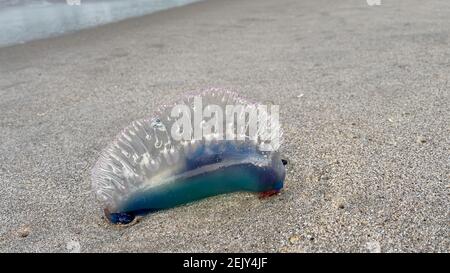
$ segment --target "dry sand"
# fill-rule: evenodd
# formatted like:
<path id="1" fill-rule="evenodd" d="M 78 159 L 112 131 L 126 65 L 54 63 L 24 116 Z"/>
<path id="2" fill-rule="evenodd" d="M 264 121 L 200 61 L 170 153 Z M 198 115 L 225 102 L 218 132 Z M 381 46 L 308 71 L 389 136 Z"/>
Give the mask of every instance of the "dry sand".
<path id="1" fill-rule="evenodd" d="M 240 1 L 211 0 L 68 35 L 0 49 L 0 251 L 63 252 L 80 247 L 80 251 L 176 251 L 274 251 L 278 252 L 367 251 L 450 251 L 449 200 L 450 95 L 448 82 L 450 73 L 450 0 L 422 0 L 384 1 L 380 7 L 369 7 L 365 0 L 351 1 L 244 0 Z M 290 161 L 285 190 L 281 195 L 264 201 L 245 193 L 221 196 L 148 216 L 135 225 L 127 228 L 112 226 L 102 220 L 98 205 L 90 191 L 90 171 L 100 152 L 116 134 L 133 120 L 146 116 L 166 101 L 188 90 L 203 89 L 210 87 L 232 88 L 244 96 L 281 105 L 281 118 L 285 131 L 284 154 Z"/>

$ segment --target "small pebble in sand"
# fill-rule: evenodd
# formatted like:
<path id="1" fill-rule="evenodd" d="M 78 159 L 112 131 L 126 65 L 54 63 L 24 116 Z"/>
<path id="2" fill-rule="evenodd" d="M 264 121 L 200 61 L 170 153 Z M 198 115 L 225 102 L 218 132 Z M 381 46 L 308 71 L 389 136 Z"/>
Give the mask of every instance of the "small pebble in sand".
<path id="1" fill-rule="evenodd" d="M 298 235 L 294 235 L 289 238 L 289 242 L 292 244 L 294 244 L 300 240 L 298 239 L 300 239 Z"/>
<path id="2" fill-rule="evenodd" d="M 377 241 L 371 241 L 366 243 L 366 247 L 370 254 L 371 253 L 380 253 L 381 251 L 381 246 L 379 242 Z"/>
<path id="3" fill-rule="evenodd" d="M 31 231 L 29 227 L 28 226 L 24 226 L 20 228 L 17 233 L 19 236 L 19 237 L 23 238 L 28 237 Z"/>
<path id="4" fill-rule="evenodd" d="M 417 143 L 426 143 L 427 141 L 426 137 L 422 136 L 418 136 L 416 140 Z"/>
<path id="5" fill-rule="evenodd" d="M 318 179 L 323 180 L 328 180 L 331 178 L 329 176 L 325 174 L 325 175 L 320 176 L 320 178 Z"/>

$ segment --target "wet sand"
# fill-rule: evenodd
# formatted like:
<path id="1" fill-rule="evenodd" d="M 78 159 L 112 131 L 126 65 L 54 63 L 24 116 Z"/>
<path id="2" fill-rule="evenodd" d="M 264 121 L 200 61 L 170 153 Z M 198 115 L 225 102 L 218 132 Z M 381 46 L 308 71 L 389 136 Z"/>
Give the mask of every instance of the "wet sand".
<path id="1" fill-rule="evenodd" d="M 83 252 L 112 251 L 138 251 L 161 252 L 200 251 L 316 252 L 333 251 L 369 252 L 450 251 L 449 200 L 450 161 L 449 157 L 450 137 L 449 46 L 450 2 L 443 0 L 421 1 L 417 0 L 387 1 L 378 7 L 370 7 L 363 1 L 281 1 L 259 0 L 228 1 L 210 0 L 63 36 L 0 49 L 0 212 L 0 252 L 64 252 L 78 249 Z M 232 89 L 251 99 L 279 104 L 285 133 L 284 154 L 289 160 L 286 188 L 281 195 L 263 200 L 246 193 L 219 196 L 145 217 L 139 223 L 127 228 L 111 226 L 102 219 L 99 206 L 90 192 L 90 172 L 100 152 L 118 132 L 132 121 L 148 115 L 165 102 L 187 91 L 218 86 Z"/>

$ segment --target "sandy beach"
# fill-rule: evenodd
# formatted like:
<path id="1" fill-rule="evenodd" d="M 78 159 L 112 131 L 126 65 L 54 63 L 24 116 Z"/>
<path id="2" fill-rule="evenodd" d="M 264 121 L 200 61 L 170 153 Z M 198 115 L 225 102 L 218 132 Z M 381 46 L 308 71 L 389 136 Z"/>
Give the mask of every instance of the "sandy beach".
<path id="1" fill-rule="evenodd" d="M 450 37 L 450 2 L 446 0 L 383 0 L 381 6 L 371 7 L 365 1 L 297 0 L 209 0 L 74 33 L 0 49 L 0 252 L 65 252 L 77 250 L 84 252 L 187 252 L 254 252 L 450 252 L 450 247 Z M 261 200 L 249 192 L 219 196 L 145 217 L 135 225 L 124 227 L 110 225 L 104 219 L 90 187 L 90 173 L 100 153 L 119 131 L 132 121 L 150 115 L 157 107 L 187 91 L 205 89 L 211 87 L 228 88 L 254 100 L 279 104 L 284 133 L 283 155 L 289 160 L 285 189 L 279 196 Z"/>

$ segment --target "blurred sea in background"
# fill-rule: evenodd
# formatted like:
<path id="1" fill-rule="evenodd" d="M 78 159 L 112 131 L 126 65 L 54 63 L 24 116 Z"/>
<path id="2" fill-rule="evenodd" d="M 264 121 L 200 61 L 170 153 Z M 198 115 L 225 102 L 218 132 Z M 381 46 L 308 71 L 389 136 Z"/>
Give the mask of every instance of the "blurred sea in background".
<path id="1" fill-rule="evenodd" d="M 132 17 L 140 16 L 158 11 L 199 1 L 200 0 L 0 0 L 0 46 L 4 46 L 21 43 L 37 39 L 55 36 L 65 33 L 121 20 Z"/>

